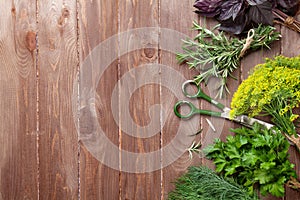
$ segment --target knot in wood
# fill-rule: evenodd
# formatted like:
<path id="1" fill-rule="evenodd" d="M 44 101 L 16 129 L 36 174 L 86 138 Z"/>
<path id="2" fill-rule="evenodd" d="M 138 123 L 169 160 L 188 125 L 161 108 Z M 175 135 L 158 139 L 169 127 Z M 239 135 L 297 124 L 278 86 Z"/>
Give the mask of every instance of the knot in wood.
<path id="1" fill-rule="evenodd" d="M 55 40 L 51 38 L 49 40 L 49 49 L 51 50 L 55 50 L 56 46 L 55 48 Z"/>
<path id="2" fill-rule="evenodd" d="M 69 18 L 70 14 L 70 12 L 67 8 L 63 8 L 62 11 L 62 15 L 61 16 L 65 18 Z"/>
<path id="3" fill-rule="evenodd" d="M 152 48 L 145 48 L 144 51 L 145 56 L 150 59 L 154 57 L 155 54 L 155 50 Z"/>
<path id="4" fill-rule="evenodd" d="M 36 48 L 36 33 L 32 31 L 28 31 L 26 35 L 25 42 L 26 40 L 26 48 L 31 52 L 35 50 Z"/>
<path id="5" fill-rule="evenodd" d="M 14 7 L 12 7 L 11 12 L 13 16 L 16 16 L 16 8 Z"/>
<path id="6" fill-rule="evenodd" d="M 70 17 L 70 13 L 69 9 L 65 8 L 63 8 L 62 11 L 61 15 L 58 20 L 58 24 L 61 26 L 65 24 L 67 19 Z"/>

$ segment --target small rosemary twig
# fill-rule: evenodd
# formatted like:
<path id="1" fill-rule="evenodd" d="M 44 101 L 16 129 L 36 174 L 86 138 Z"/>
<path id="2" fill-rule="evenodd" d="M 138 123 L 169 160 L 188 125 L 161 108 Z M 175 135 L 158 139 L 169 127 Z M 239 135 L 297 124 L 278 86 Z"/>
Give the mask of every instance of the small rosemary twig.
<path id="1" fill-rule="evenodd" d="M 194 158 L 193 157 L 193 153 L 197 153 L 198 154 L 201 152 L 200 147 L 201 147 L 201 143 L 200 141 L 197 143 L 194 141 L 191 146 L 187 149 L 189 154 L 190 159 Z"/>

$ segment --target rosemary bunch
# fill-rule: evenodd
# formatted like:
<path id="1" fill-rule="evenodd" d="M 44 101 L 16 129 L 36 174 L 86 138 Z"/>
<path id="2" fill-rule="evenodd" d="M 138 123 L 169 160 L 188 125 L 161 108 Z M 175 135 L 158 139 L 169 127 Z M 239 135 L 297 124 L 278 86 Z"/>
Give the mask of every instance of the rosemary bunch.
<path id="1" fill-rule="evenodd" d="M 204 200 L 214 200 L 218 199 L 223 200 L 233 200 L 237 199 L 250 200 L 258 200 L 259 198 L 255 195 L 250 195 L 243 187 L 239 185 L 232 179 L 224 178 L 218 175 L 212 170 L 206 167 L 201 166 L 199 167 L 190 167 L 187 173 L 180 177 L 175 183 L 176 187 L 174 191 L 170 192 L 168 198 L 170 200 L 197 200 L 195 199 Z"/>
<path id="2" fill-rule="evenodd" d="M 201 27 L 197 22 L 193 22 L 193 30 L 199 31 L 199 34 L 193 39 L 183 40 L 183 53 L 178 53 L 176 58 L 180 63 L 187 62 L 190 68 L 196 68 L 200 70 L 200 74 L 195 79 L 196 83 L 200 84 L 203 80 L 206 84 L 210 77 L 215 77 L 220 78 L 220 83 L 217 96 L 220 98 L 224 97 L 225 91 L 229 93 L 226 83 L 227 81 L 227 77 L 233 77 L 232 72 L 239 67 L 240 60 L 248 49 L 253 50 L 263 47 L 270 48 L 268 45 L 281 37 L 279 33 L 275 32 L 275 28 L 271 26 L 260 26 L 254 29 L 251 29 L 248 33 L 248 37 L 243 39 L 233 38 L 228 38 L 222 31 L 216 34 L 211 30 Z M 217 25 L 214 29 L 218 27 Z"/>

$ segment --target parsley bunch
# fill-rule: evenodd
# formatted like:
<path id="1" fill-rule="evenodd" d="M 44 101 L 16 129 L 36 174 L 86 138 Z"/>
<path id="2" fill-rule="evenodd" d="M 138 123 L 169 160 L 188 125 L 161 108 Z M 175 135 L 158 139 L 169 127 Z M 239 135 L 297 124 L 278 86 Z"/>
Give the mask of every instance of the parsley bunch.
<path id="1" fill-rule="evenodd" d="M 213 159 L 216 166 L 216 171 L 225 175 L 225 177 L 233 177 L 237 180 L 239 184 L 243 185 L 248 188 L 250 194 L 254 193 L 256 186 L 262 195 L 269 193 L 275 196 L 280 197 L 284 196 L 285 191 L 284 184 L 287 183 L 290 177 L 296 177 L 296 173 L 293 168 L 294 166 L 288 159 L 289 143 L 277 128 L 269 130 L 259 124 L 255 123 L 252 130 L 244 127 L 232 130 L 236 135 L 234 136 L 227 136 L 226 143 L 217 138 L 214 144 L 205 148 L 204 151 L 208 159 Z"/>
<path id="2" fill-rule="evenodd" d="M 299 122 L 299 115 L 295 114 L 295 110 L 300 104 L 300 56 L 291 58 L 282 56 L 278 56 L 273 60 L 269 59 L 268 58 L 264 64 L 257 65 L 251 75 L 245 80 L 241 84 L 233 96 L 231 104 L 231 117 L 243 114 L 247 114 L 253 117 L 259 115 L 270 115 L 276 126 L 283 132 L 289 135 L 297 136 L 296 131 L 296 127 Z"/>

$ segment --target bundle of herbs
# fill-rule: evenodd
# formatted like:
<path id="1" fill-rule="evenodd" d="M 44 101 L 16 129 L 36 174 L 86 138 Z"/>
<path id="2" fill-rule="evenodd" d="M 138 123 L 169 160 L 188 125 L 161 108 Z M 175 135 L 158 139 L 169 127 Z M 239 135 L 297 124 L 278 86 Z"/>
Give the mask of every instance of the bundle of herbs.
<path id="1" fill-rule="evenodd" d="M 242 82 L 233 96 L 231 104 L 231 117 L 235 117 L 242 114 L 246 114 L 252 117 L 261 115 L 263 116 L 267 115 L 271 116 L 273 123 L 295 143 L 300 150 L 300 140 L 297 134 L 297 128 L 299 125 L 299 116 L 297 113 L 297 109 L 300 104 L 300 54 L 299 56 L 290 58 L 282 56 L 278 56 L 273 59 L 266 59 L 266 63 L 257 65 L 247 79 Z"/>
<path id="2" fill-rule="evenodd" d="M 198 9 L 195 12 L 203 16 L 212 17 L 218 20 L 221 24 L 220 29 L 221 30 L 236 34 L 240 34 L 244 31 L 246 31 L 250 28 L 255 27 L 259 24 L 269 25 L 273 25 L 274 19 L 281 21 L 285 25 L 294 29 L 295 30 L 300 32 L 300 23 L 295 19 L 291 17 L 295 15 L 298 10 L 300 0 L 196 0 L 194 7 Z"/>
<path id="3" fill-rule="evenodd" d="M 177 53 L 177 60 L 181 63 L 186 62 L 190 68 L 196 68 L 200 70 L 200 74 L 195 78 L 195 82 L 198 84 L 203 81 L 207 82 L 210 77 L 216 77 L 220 79 L 220 83 L 217 96 L 220 98 L 224 97 L 226 91 L 229 92 L 226 84 L 227 82 L 227 77 L 232 77 L 232 72 L 239 67 L 240 60 L 245 54 L 248 49 L 252 50 L 256 50 L 262 47 L 270 48 L 268 44 L 280 39 L 280 35 L 272 26 L 260 26 L 257 28 L 250 30 L 247 38 L 241 39 L 235 38 L 229 38 L 222 32 L 216 33 L 200 26 L 200 25 L 195 22 L 193 24 L 193 29 L 200 32 L 194 39 L 183 40 L 183 53 Z"/>
<path id="4" fill-rule="evenodd" d="M 173 191 L 169 193 L 168 199 L 171 200 L 217 200 L 233 200 L 237 199 L 250 200 L 258 200 L 257 195 L 252 195 L 247 192 L 247 190 L 238 184 L 231 178 L 225 178 L 217 174 L 212 170 L 203 166 L 198 167 L 190 167 L 187 173 L 181 176 L 175 183 L 176 187 Z"/>
<path id="5" fill-rule="evenodd" d="M 255 193 L 257 188 L 262 195 L 265 195 L 269 193 L 277 197 L 282 197 L 285 193 L 285 184 L 293 182 L 293 186 L 297 185 L 295 169 L 293 169 L 294 165 L 288 160 L 288 152 L 290 144 L 277 128 L 271 129 L 269 130 L 256 122 L 251 130 L 245 127 L 232 130 L 235 134 L 235 136 L 227 136 L 226 142 L 222 142 L 220 139 L 216 139 L 215 143 L 205 148 L 204 150 L 206 157 L 213 160 L 216 167 L 216 171 L 222 174 L 226 177 L 234 177 L 238 182 L 240 184 L 248 188 L 248 192 L 251 194 Z"/>

